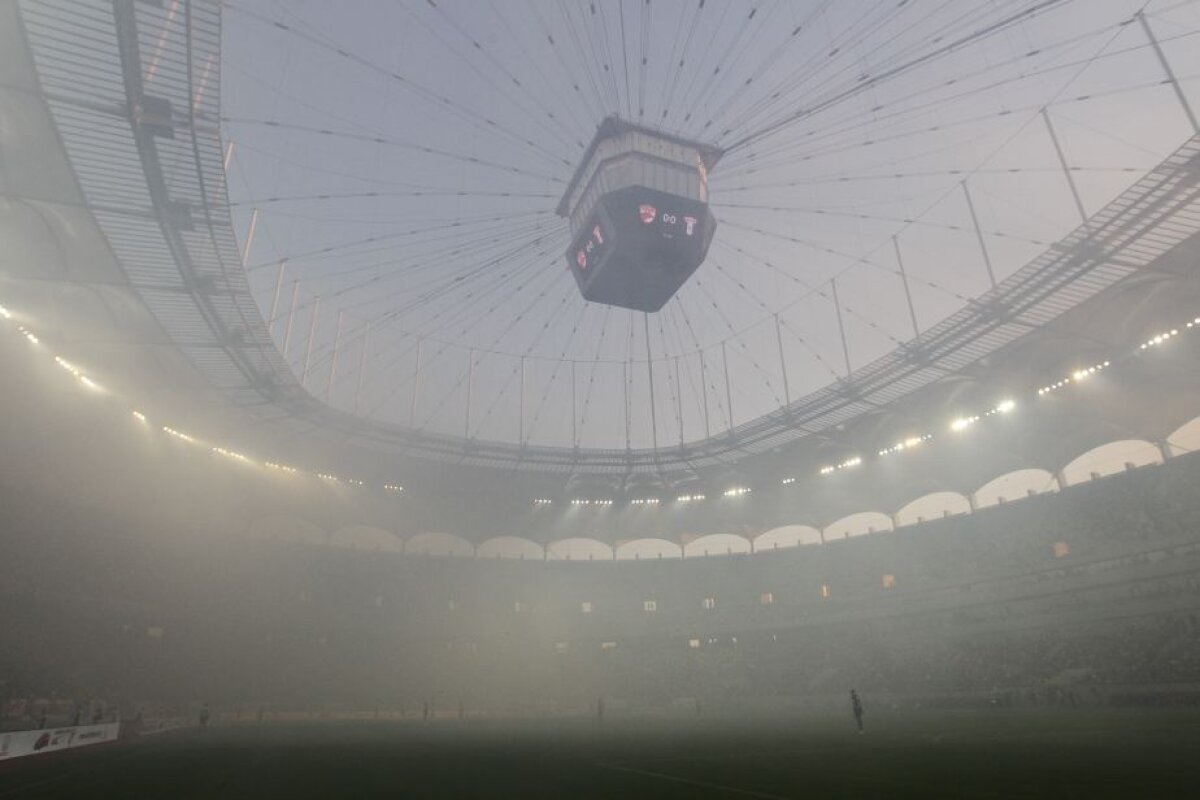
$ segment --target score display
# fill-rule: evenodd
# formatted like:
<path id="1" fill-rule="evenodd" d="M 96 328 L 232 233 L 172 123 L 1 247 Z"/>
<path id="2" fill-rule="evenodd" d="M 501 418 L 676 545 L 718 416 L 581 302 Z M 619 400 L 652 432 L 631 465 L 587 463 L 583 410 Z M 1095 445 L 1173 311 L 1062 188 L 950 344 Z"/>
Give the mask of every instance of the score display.
<path id="1" fill-rule="evenodd" d="M 586 225 L 582 228 L 566 254 L 569 266 L 586 300 L 648 312 L 658 311 L 704 261 L 717 224 L 705 203 L 640 186 L 631 186 L 611 192 L 601 198 Z"/>

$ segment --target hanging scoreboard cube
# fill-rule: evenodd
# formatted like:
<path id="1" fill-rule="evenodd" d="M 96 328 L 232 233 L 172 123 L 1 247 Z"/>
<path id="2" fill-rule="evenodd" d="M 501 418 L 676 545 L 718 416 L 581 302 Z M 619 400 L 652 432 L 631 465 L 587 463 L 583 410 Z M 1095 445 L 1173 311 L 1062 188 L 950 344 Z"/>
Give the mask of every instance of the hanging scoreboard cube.
<path id="1" fill-rule="evenodd" d="M 565 257 L 585 300 L 648 312 L 659 311 L 704 261 L 717 224 L 708 206 L 707 175 L 722 153 L 718 148 L 676 137 L 610 117 L 602 123 L 558 206 L 558 214 L 569 218 L 573 239 Z"/>

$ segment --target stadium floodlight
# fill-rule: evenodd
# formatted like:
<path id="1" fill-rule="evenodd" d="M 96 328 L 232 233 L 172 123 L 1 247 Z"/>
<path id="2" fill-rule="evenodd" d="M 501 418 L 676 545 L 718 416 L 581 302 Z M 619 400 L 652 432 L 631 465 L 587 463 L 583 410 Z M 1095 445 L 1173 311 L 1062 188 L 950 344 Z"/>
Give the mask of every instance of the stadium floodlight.
<path id="1" fill-rule="evenodd" d="M 197 441 L 191 436 L 168 426 L 162 426 L 162 430 L 169 435 L 182 441 L 189 443 L 194 443 Z"/>
<path id="2" fill-rule="evenodd" d="M 384 490 L 393 493 L 398 493 L 403 491 L 403 486 L 396 484 L 392 484 L 384 484 Z"/>
<path id="3" fill-rule="evenodd" d="M 137 410 L 132 410 L 132 416 L 137 420 L 143 424 L 147 422 L 147 417 L 141 412 Z"/>
<path id="4" fill-rule="evenodd" d="M 12 315 L 8 309 L 2 305 L 0 305 L 0 318 L 11 319 Z"/>
<path id="5" fill-rule="evenodd" d="M 248 457 L 235 451 L 232 451 L 222 447 L 216 446 L 211 448 L 212 452 L 242 463 L 252 463 Z"/>
<path id="6" fill-rule="evenodd" d="M 997 404 L 996 411 L 1003 414 L 1009 413 L 1015 409 L 1016 403 L 1011 399 L 1006 399 Z"/>

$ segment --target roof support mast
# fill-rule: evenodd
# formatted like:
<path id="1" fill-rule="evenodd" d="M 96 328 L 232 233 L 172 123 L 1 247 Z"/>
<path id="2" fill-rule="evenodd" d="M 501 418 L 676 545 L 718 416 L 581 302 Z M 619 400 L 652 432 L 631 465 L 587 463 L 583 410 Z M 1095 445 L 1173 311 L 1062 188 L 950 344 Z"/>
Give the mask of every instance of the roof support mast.
<path id="1" fill-rule="evenodd" d="M 364 329 L 360 354 L 354 405 L 356 415 L 360 412 L 361 395 L 366 364 L 368 341 L 370 330 L 370 320 L 366 320 Z"/>
<path id="2" fill-rule="evenodd" d="M 980 249 L 990 284 L 990 288 L 995 288 L 997 284 L 993 267 L 976 212 L 966 180 L 960 183 Z"/>
<path id="3" fill-rule="evenodd" d="M 729 432 L 732 437 L 734 426 L 734 421 L 732 405 L 731 386 L 726 344 L 723 340 L 721 346 L 727 401 L 727 408 L 729 428 Z"/>
<path id="4" fill-rule="evenodd" d="M 852 371 L 844 322 L 842 313 L 842 309 L 837 291 L 836 278 L 831 278 L 830 283 L 832 297 L 835 308 L 843 353 L 846 375 L 847 379 L 852 375 Z"/>
<path id="5" fill-rule="evenodd" d="M 417 341 L 413 377 L 413 386 L 410 403 L 409 426 L 411 429 L 415 424 L 415 415 L 418 402 L 420 383 L 421 360 L 422 354 L 422 340 L 419 336 Z"/>
<path id="6" fill-rule="evenodd" d="M 1176 77 L 1142 11 L 1139 10 L 1136 15 L 1165 73 L 1167 78 L 1189 121 L 1195 134 L 1200 134 L 1200 125 Z"/>
<path id="7" fill-rule="evenodd" d="M 465 409 L 464 434 L 464 438 L 470 439 L 470 427 L 471 405 L 473 391 L 475 371 L 475 350 L 471 347 L 468 351 L 468 370 L 467 391 Z"/>
<path id="8" fill-rule="evenodd" d="M 920 339 L 920 332 L 910 287 L 898 240 L 898 236 L 893 235 L 892 239 L 897 262 L 902 283 L 913 332 L 913 340 Z"/>
<path id="9" fill-rule="evenodd" d="M 1047 109 L 1043 106 L 1041 113 L 1046 128 L 1065 178 L 1068 185 L 1082 224 L 1087 225 L 1087 215 L 1083 206 L 1079 192 L 1060 144 Z"/>
<path id="10" fill-rule="evenodd" d="M 647 366 L 649 389 L 650 414 L 652 438 L 652 447 L 656 452 L 658 448 L 655 402 L 654 380 L 650 342 L 650 332 L 648 320 L 648 313 L 643 312 Z"/>
<path id="11" fill-rule="evenodd" d="M 319 295 L 315 297 L 311 319 L 309 337 L 306 345 L 306 349 L 301 378 L 301 385 L 307 388 L 307 379 L 310 367 L 313 344 L 318 323 L 321 298 Z"/>
<path id="12" fill-rule="evenodd" d="M 290 307 L 282 348 L 282 354 L 286 362 L 288 356 L 289 346 L 294 322 L 297 305 L 300 282 L 298 279 L 293 282 L 293 289 L 291 299 Z"/>
<path id="13" fill-rule="evenodd" d="M 784 405 L 785 409 L 790 406 L 790 394 L 786 362 L 781 333 L 779 316 L 777 312 L 774 316 L 775 329 L 784 391 Z"/>
<path id="14" fill-rule="evenodd" d="M 332 390 L 336 375 L 337 365 L 344 320 L 344 311 L 339 311 L 338 315 L 329 376 L 326 392 L 326 403 L 330 401 Z"/>
<path id="15" fill-rule="evenodd" d="M 267 323 L 268 331 L 272 331 L 277 318 L 277 313 L 279 300 L 284 277 L 286 263 L 286 259 L 280 259 L 277 277 L 270 313 Z"/>

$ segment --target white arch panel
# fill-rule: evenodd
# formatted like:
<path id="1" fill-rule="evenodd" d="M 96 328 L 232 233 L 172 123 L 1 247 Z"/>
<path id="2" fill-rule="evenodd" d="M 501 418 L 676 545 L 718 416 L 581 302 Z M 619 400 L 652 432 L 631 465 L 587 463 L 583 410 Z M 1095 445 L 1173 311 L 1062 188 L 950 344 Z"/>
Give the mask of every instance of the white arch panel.
<path id="1" fill-rule="evenodd" d="M 452 534 L 436 532 L 416 534 L 404 543 L 404 554 L 409 555 L 423 555 L 457 557 L 473 557 L 475 548 L 467 540 Z"/>
<path id="2" fill-rule="evenodd" d="M 597 540 L 584 537 L 575 537 L 560 540 L 550 543 L 547 547 L 547 559 L 553 561 L 563 560 L 578 561 L 612 561 L 615 553 L 611 547 Z"/>
<path id="3" fill-rule="evenodd" d="M 1191 452 L 1200 451 L 1200 415 L 1177 428 L 1167 438 L 1168 447 L 1172 456 L 1182 455 Z"/>
<path id="4" fill-rule="evenodd" d="M 744 537 L 733 534 L 712 534 L 699 537 L 686 544 L 683 549 L 683 554 L 685 558 L 746 553 L 752 552 L 751 542 Z"/>
<path id="5" fill-rule="evenodd" d="M 1005 473 L 993 479 L 979 488 L 974 494 L 976 509 L 996 506 L 1003 502 L 1010 502 L 1038 494 L 1057 492 L 1059 488 L 1056 477 L 1046 469 L 1028 468 Z"/>
<path id="6" fill-rule="evenodd" d="M 643 538 L 620 543 L 616 549 L 615 560 L 640 560 L 679 559 L 683 557 L 682 548 L 677 543 L 658 538 Z"/>
<path id="7" fill-rule="evenodd" d="M 477 558 L 486 559 L 542 560 L 546 557 L 541 545 L 522 537 L 510 536 L 503 536 L 489 539 L 481 543 L 476 549 L 475 554 Z"/>
<path id="8" fill-rule="evenodd" d="M 787 525 L 767 531 L 754 538 L 752 550 L 756 553 L 822 543 L 821 532 L 814 527 L 802 525 Z"/>
<path id="9" fill-rule="evenodd" d="M 1138 467 L 1161 463 L 1163 459 L 1162 452 L 1152 443 L 1144 440 L 1131 439 L 1115 441 L 1097 447 L 1082 454 L 1065 466 L 1061 472 L 1066 486 L 1077 485 L 1096 478 L 1120 473 L 1132 467 Z"/>
<path id="10" fill-rule="evenodd" d="M 893 521 L 886 513 L 869 511 L 851 514 L 836 521 L 825 528 L 823 537 L 826 542 L 872 533 L 893 530 Z"/>
<path id="11" fill-rule="evenodd" d="M 910 525 L 960 514 L 970 513 L 971 509 L 969 500 L 960 493 L 949 491 L 940 491 L 927 494 L 910 502 L 896 512 L 896 525 Z"/>

